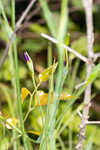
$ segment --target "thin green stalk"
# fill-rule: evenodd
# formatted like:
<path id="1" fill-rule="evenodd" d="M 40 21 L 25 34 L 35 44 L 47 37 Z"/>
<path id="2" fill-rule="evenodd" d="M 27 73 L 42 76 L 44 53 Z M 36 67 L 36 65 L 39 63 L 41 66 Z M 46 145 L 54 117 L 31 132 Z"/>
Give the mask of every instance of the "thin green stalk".
<path id="1" fill-rule="evenodd" d="M 15 100 L 13 104 L 15 109 L 14 114 L 15 117 L 18 113 L 17 114 L 16 103 L 17 102 L 16 95 L 16 82 L 15 75 L 15 71 L 14 67 L 15 69 L 14 64 L 13 51 L 12 52 L 13 48 L 12 49 L 13 45 L 11 45 L 11 46 L 8 53 L 9 54 L 9 58 L 11 59 L 9 59 L 11 66 L 10 64 L 10 69 L 12 76 L 12 84 L 14 91 L 14 98 Z M 11 7 L 12 13 L 11 17 L 12 27 L 13 32 L 15 28 L 15 4 L 14 0 L 11 0 Z M 14 150 L 17 150 L 18 148 L 18 142 L 15 140 L 14 139 L 13 146 Z M 17 135 L 17 133 L 14 129 L 13 131 L 13 138 L 15 139 Z"/>
<path id="2" fill-rule="evenodd" d="M 68 90 L 72 95 L 73 90 L 75 86 L 75 81 L 77 80 L 75 80 L 78 69 L 80 62 L 80 61 L 81 60 L 77 59 L 74 65 L 72 75 L 73 76 L 69 77 L 69 83 Z M 69 74 L 69 76 L 70 76 L 70 75 Z"/>
<path id="3" fill-rule="evenodd" d="M 56 87 L 54 95 L 54 104 L 51 110 L 50 111 L 49 127 L 49 129 L 50 135 L 49 133 L 50 139 L 50 149 L 56 150 L 54 149 L 56 149 L 55 146 L 55 140 L 54 131 L 56 116 L 56 111 L 58 106 L 58 102 L 60 102 L 56 100 L 59 98 L 61 92 L 62 86 L 61 88 L 62 74 L 63 62 L 62 64 L 63 60 L 64 59 L 60 59 L 59 64 L 59 70 L 58 71 L 56 83 Z"/>
<path id="4" fill-rule="evenodd" d="M 32 75 L 32 79 L 35 90 L 34 90 L 36 93 L 37 98 L 39 103 L 40 103 L 40 102 L 39 98 L 37 94 L 38 86 L 37 87 L 36 82 L 34 76 L 34 71 L 33 69 Z M 42 116 L 42 124 L 44 124 L 44 118 L 43 120 L 44 115 L 43 110 L 40 104 L 40 109 Z M 40 83 L 39 84 L 40 86 Z"/>
<path id="5" fill-rule="evenodd" d="M 57 99 L 59 98 L 59 97 L 63 86 L 64 80 L 62 84 L 62 80 L 63 76 L 62 76 L 64 69 L 63 71 L 64 67 L 63 65 L 64 61 L 64 51 L 61 45 L 59 44 L 58 45 L 58 59 L 59 65 L 57 77 L 56 84 L 55 92 L 54 97 L 54 104 L 51 110 L 50 111 L 50 116 L 48 125 L 49 133 L 48 131 L 49 136 L 48 134 L 50 141 L 50 150 L 52 149 L 54 150 L 56 149 L 55 144 L 54 130 L 56 117 L 56 113 L 59 101 L 58 103 Z M 67 14 L 67 0 L 63 0 L 62 3 L 61 13 L 60 20 L 60 26 L 58 30 L 58 40 L 60 44 L 60 42 L 64 42 L 64 39 L 66 31 Z M 47 22 L 48 26 L 50 30 L 54 37 L 55 36 L 56 38 L 56 33 L 57 33 L 55 29 L 56 29 L 53 24 L 50 10 L 48 8 L 46 1 L 44 1 L 40 0 L 40 2 L 44 12 L 44 16 Z M 41 145 L 40 150 L 46 149 L 43 146 L 43 149 Z M 44 138 L 43 136 L 42 138 Z"/>
<path id="6" fill-rule="evenodd" d="M 74 98 L 69 102 L 68 103 L 64 109 L 63 112 L 59 117 L 56 122 L 56 127 L 58 123 L 59 125 L 59 121 L 61 125 L 61 119 L 62 121 L 66 112 L 69 108 L 70 107 L 72 106 L 79 97 L 84 91 L 86 88 L 88 84 L 93 83 L 93 82 L 96 78 L 100 72 L 100 63 L 94 67 L 90 76 L 87 81 L 83 86 L 83 87 L 80 88 L 77 92 L 75 96 L 75 98 Z"/>
<path id="7" fill-rule="evenodd" d="M 8 57 L 9 55 L 9 62 L 10 66 L 9 70 L 10 68 L 10 73 L 12 78 L 11 83 L 12 84 L 12 88 L 14 95 L 14 103 L 13 101 L 14 109 L 14 116 L 18 115 L 17 114 L 16 103 L 17 102 L 16 95 L 16 85 L 15 72 L 14 62 L 13 51 L 12 44 L 9 48 Z"/>
<path id="8" fill-rule="evenodd" d="M 12 12 L 11 18 L 12 24 L 12 28 L 14 32 L 15 26 L 15 0 L 11 0 L 11 4 Z"/>
<path id="9" fill-rule="evenodd" d="M 72 150 L 72 130 L 69 126 L 69 149 Z"/>
<path id="10" fill-rule="evenodd" d="M 49 143 L 48 140 L 49 142 L 48 134 L 48 130 L 49 132 L 48 126 L 50 115 L 50 109 L 51 109 L 53 104 L 50 104 L 51 94 L 53 91 L 53 72 L 49 80 L 49 87 L 48 102 L 46 114 L 45 125 L 43 128 L 43 133 L 40 146 L 40 149 L 49 149 L 47 150 L 51 149 L 49 147 Z M 48 57 L 47 55 L 48 61 L 48 66 L 51 66 L 52 64 L 52 50 L 51 45 L 49 42 L 48 53 Z"/>
<path id="11" fill-rule="evenodd" d="M 52 65 L 52 47 L 51 43 L 49 43 L 48 50 L 48 67 Z"/>
<path id="12" fill-rule="evenodd" d="M 46 0 L 40 0 L 40 3 L 43 10 L 44 18 L 45 18 L 49 28 L 53 36 L 56 36 L 56 30 L 53 19 L 52 14 L 48 7 Z"/>
<path id="13" fill-rule="evenodd" d="M 14 142 L 20 139 L 21 135 L 18 135 L 16 137 L 11 140 L 11 142 L 9 144 L 8 148 L 10 149 L 11 146 L 13 145 Z M 15 131 L 15 130 L 12 130 Z M 15 147 L 14 147 L 15 148 Z M 16 148 L 17 148 L 17 147 Z M 15 149 L 14 150 L 15 150 Z"/>
<path id="14" fill-rule="evenodd" d="M 57 46 L 58 46 L 58 59 L 59 65 L 57 77 L 56 82 L 55 92 L 54 99 L 54 104 L 51 111 L 50 119 L 49 123 L 50 137 L 50 149 L 56 150 L 54 149 L 56 149 L 55 142 L 55 137 L 54 132 L 56 117 L 56 113 L 59 102 L 59 101 L 56 100 L 59 99 L 60 94 L 63 86 L 64 80 L 62 84 L 62 79 L 66 78 L 64 76 L 63 78 L 63 73 L 64 67 L 63 62 L 64 64 L 64 50 L 60 44 L 60 43 L 64 42 L 64 39 L 66 31 L 64 30 L 66 30 L 67 14 L 67 0 L 63 0 L 62 2 L 61 13 L 60 19 L 60 23 L 58 31 L 58 36 L 57 34 L 59 43 Z"/>
<path id="15" fill-rule="evenodd" d="M 2 132 L 3 138 L 4 138 L 6 134 L 6 131 L 5 126 L 3 121 L 2 125 L 3 123 L 3 134 Z"/>
<path id="16" fill-rule="evenodd" d="M 57 139 L 58 139 L 61 146 L 61 148 L 62 150 L 66 150 L 64 143 L 60 136 L 58 136 Z M 70 150 L 71 150 L 71 149 L 70 148 Z"/>
<path id="17" fill-rule="evenodd" d="M 16 37 L 13 44 L 14 52 L 15 66 L 16 81 L 17 96 L 17 106 L 19 114 L 20 120 L 20 127 L 23 134 L 23 141 L 25 150 L 28 150 L 26 138 L 24 129 L 23 116 L 22 111 L 22 107 L 20 97 L 20 87 L 19 76 L 18 61 L 17 47 L 16 44 Z M 12 17 L 12 25 L 14 31 L 15 29 L 15 0 L 12 0 L 12 14 L 13 12 Z"/>
<path id="18" fill-rule="evenodd" d="M 3 88 L 3 90 L 7 98 L 9 107 L 12 117 L 14 117 L 15 116 L 13 108 L 11 102 L 11 100 L 8 93 L 7 94 L 6 89 Z M 4 8 L 1 0 L 0 2 L 0 6 L 3 18 L 4 18 L 5 22 L 8 27 L 8 30 L 10 30 L 9 25 L 6 14 L 5 13 Z M 12 59 L 9 59 L 11 63 L 11 67 L 10 68 L 12 68 L 13 64 L 12 66 L 13 62 L 13 59 L 11 57 L 13 56 L 10 55 L 11 53 L 11 46 L 10 48 L 9 53 L 10 58 Z M 16 141 L 14 141 L 14 150 L 17 150 Z M 13 130 L 13 137 L 16 137 L 15 130 Z M 12 83 L 14 86 L 13 87 L 15 87 L 15 83 L 13 81 L 15 80 L 12 79 Z M 11 71 L 12 77 L 14 75 L 13 72 L 15 72 L 11 69 Z M 8 32 L 8 36 L 9 38 L 9 34 Z M 14 14 L 13 12 L 12 15 Z M 13 1 L 12 0 L 12 2 L 13 2 Z M 14 67 L 13 66 L 13 68 L 14 68 Z M 15 89 L 16 88 L 14 88 L 14 89 Z"/>
<path id="19" fill-rule="evenodd" d="M 9 25 L 6 14 L 5 13 L 4 8 L 2 2 L 2 0 L 0 0 L 0 9 L 3 17 L 7 25 L 9 26 Z"/>
<path id="20" fill-rule="evenodd" d="M 93 142 L 96 135 L 96 127 L 93 132 L 94 133 L 91 133 L 88 140 L 86 145 L 85 146 L 85 150 L 92 150 L 93 148 Z"/>
<path id="21" fill-rule="evenodd" d="M 15 61 L 16 75 L 16 82 L 17 96 L 17 106 L 19 114 L 20 122 L 20 127 L 23 134 L 23 141 L 25 150 L 28 150 L 27 143 L 25 135 L 24 126 L 23 120 L 22 107 L 20 97 L 20 84 L 19 79 L 18 66 L 18 62 L 17 49 L 16 44 L 16 40 L 15 38 L 14 45 L 14 55 Z"/>
<path id="22" fill-rule="evenodd" d="M 62 123 L 62 119 L 57 128 L 57 127 L 56 132 L 58 132 L 57 135 L 60 135 L 68 125 L 72 119 L 73 120 L 74 117 L 76 116 L 78 111 L 82 110 L 83 106 L 82 104 L 73 113 L 72 115 L 70 115 L 70 118 L 68 120 L 66 120 L 66 122 L 63 125 L 60 124 Z M 58 131 L 59 131 L 59 132 Z"/>

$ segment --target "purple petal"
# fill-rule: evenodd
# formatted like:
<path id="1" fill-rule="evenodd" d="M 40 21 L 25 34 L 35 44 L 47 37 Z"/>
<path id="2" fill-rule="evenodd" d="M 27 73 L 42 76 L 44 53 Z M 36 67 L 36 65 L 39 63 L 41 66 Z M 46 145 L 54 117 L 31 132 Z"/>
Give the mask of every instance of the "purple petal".
<path id="1" fill-rule="evenodd" d="M 24 55 L 26 62 L 29 61 L 29 55 L 28 57 L 27 52 L 24 52 Z"/>

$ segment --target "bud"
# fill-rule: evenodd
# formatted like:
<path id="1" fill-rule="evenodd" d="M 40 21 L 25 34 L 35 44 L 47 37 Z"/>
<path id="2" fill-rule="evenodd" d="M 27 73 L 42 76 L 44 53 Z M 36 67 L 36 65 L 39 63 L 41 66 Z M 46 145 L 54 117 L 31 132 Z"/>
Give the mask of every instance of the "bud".
<path id="1" fill-rule="evenodd" d="M 25 61 L 27 61 L 25 62 L 29 61 L 29 57 L 27 53 L 28 52 L 24 52 Z"/>
<path id="2" fill-rule="evenodd" d="M 31 59 L 27 52 L 24 52 L 25 61 L 27 62 L 28 67 L 31 72 L 34 72 L 33 64 Z"/>

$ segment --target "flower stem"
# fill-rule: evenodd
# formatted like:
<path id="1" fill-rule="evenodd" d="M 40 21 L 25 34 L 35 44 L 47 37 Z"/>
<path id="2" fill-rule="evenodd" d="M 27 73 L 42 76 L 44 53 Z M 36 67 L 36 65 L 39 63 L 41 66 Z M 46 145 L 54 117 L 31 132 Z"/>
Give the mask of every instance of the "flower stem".
<path id="1" fill-rule="evenodd" d="M 20 99 L 20 85 L 19 78 L 19 74 L 18 70 L 19 72 L 18 65 L 18 57 L 17 50 L 16 41 L 16 37 L 15 37 L 13 45 L 14 50 L 14 54 L 15 66 L 15 70 L 16 82 L 17 96 L 17 106 L 19 114 L 20 120 L 20 126 L 22 133 L 23 141 L 25 150 L 28 150 L 26 139 L 24 128 L 23 117 L 22 111 L 22 107 Z M 12 0 L 12 25 L 14 31 L 15 29 L 15 0 Z"/>

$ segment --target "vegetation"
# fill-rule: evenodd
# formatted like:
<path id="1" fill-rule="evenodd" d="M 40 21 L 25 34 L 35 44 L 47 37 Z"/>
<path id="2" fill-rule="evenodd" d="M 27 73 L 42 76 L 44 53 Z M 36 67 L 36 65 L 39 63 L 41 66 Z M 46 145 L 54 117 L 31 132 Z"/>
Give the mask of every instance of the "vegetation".
<path id="1" fill-rule="evenodd" d="M 100 150 L 100 116 L 99 118 L 100 108 L 99 100 L 100 92 L 100 58 L 99 60 L 100 52 L 100 41 L 99 43 L 100 25 L 99 21 L 100 2 L 96 0 L 92 3 L 92 0 L 69 0 L 57 0 L 53 1 L 39 0 L 40 1 L 32 0 L 30 1 L 24 0 L 0 0 L 0 76 L 0 150 L 76 150 Z"/>

